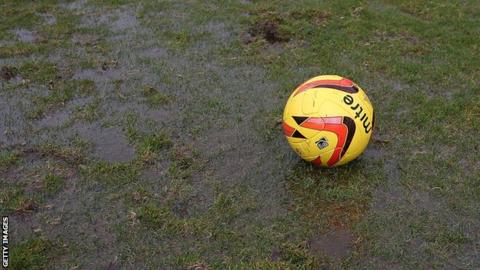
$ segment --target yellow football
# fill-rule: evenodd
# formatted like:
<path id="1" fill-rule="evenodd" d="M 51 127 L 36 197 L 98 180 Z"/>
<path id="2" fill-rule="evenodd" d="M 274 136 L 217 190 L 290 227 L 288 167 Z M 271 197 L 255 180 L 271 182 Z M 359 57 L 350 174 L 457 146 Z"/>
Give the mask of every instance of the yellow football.
<path id="1" fill-rule="evenodd" d="M 300 157 L 318 166 L 332 167 L 345 164 L 359 156 L 366 148 L 373 132 L 374 124 L 374 113 L 372 105 L 364 90 L 350 80 L 336 75 L 323 75 L 312 78 L 296 88 L 290 96 L 285 107 L 283 117 L 283 130 L 289 144 Z"/>

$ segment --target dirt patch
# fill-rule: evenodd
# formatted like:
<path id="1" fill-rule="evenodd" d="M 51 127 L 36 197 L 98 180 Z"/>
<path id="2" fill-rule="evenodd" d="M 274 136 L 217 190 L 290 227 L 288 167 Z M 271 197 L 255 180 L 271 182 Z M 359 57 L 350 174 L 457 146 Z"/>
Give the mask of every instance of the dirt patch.
<path id="1" fill-rule="evenodd" d="M 416 36 L 411 33 L 406 31 L 403 31 L 398 34 L 403 38 L 401 39 L 403 39 L 409 43 L 413 45 L 419 45 L 421 42 L 420 38 Z"/>
<path id="2" fill-rule="evenodd" d="M 262 38 L 266 40 L 270 44 L 281 42 L 287 42 L 290 40 L 289 33 L 285 30 L 280 27 L 281 21 L 278 19 L 273 18 L 271 19 L 262 19 L 258 21 L 253 25 L 252 25 L 243 39 L 243 43 L 247 44 L 253 42 L 257 38 Z"/>
<path id="3" fill-rule="evenodd" d="M 101 63 L 101 69 L 104 71 L 106 71 L 110 69 L 116 68 L 118 65 L 118 61 L 114 60 L 108 60 L 110 61 L 105 61 Z"/>
<path id="4" fill-rule="evenodd" d="M 330 257 L 338 260 L 347 255 L 351 250 L 354 244 L 355 236 L 350 232 L 346 230 L 334 230 L 324 235 L 317 237 L 313 239 L 309 242 L 310 251 L 315 255 L 327 255 Z"/>
<path id="5" fill-rule="evenodd" d="M 13 78 L 18 74 L 18 70 L 14 67 L 8 66 L 2 66 L 0 70 L 0 76 L 3 80 L 8 81 Z"/>

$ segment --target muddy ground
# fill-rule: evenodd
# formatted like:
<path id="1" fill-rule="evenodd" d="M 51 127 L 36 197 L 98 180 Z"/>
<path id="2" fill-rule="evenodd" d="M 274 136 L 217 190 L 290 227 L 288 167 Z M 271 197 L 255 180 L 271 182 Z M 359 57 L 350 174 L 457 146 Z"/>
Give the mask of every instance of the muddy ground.
<path id="1" fill-rule="evenodd" d="M 434 1 L 429 5 L 414 1 L 399 3 L 387 1 L 318 4 L 313 1 L 264 3 L 253 1 L 218 2 L 184 1 L 81 1 L 18 3 L 11 1 L 1 4 L 0 69 L 0 213 L 11 218 L 11 269 L 431 269 L 475 269 L 480 267 L 479 245 L 480 227 L 478 136 L 479 126 L 478 71 L 478 25 L 472 23 L 478 3 L 449 6 Z M 366 153 L 348 165 L 331 169 L 317 169 L 299 159 L 284 140 L 279 122 L 286 99 L 295 86 L 314 75 L 336 73 L 353 79 L 365 88 L 377 111 L 378 125 Z"/>

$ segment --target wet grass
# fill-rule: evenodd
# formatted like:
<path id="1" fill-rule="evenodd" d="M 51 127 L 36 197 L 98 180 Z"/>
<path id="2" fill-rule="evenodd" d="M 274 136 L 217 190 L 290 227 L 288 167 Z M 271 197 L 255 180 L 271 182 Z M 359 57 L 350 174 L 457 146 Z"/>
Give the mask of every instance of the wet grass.
<path id="1" fill-rule="evenodd" d="M 144 86 L 142 90 L 142 93 L 146 100 L 146 103 L 151 107 L 160 107 L 160 106 L 168 104 L 171 100 L 171 98 L 152 87 L 150 86 Z"/>
<path id="2" fill-rule="evenodd" d="M 107 162 L 103 161 L 98 161 L 91 164 L 87 167 L 83 167 L 83 172 L 88 179 L 93 181 L 111 183 L 112 185 L 116 185 L 125 184 L 131 182 L 136 181 L 139 175 L 138 169 L 132 164 L 111 164 Z"/>
<path id="3" fill-rule="evenodd" d="M 49 164 L 45 166 L 41 166 L 31 169 L 24 169 L 22 165 L 15 168 L 15 178 L 11 179 L 5 178 L 0 178 L 2 185 L 7 186 L 0 194 L 1 207 L 2 213 L 8 214 L 15 213 L 20 214 L 33 212 L 37 210 L 39 205 L 56 195 L 64 188 L 68 168 L 58 164 Z M 46 175 L 42 175 L 45 170 L 51 170 Z"/>
<path id="4" fill-rule="evenodd" d="M 91 123 L 98 119 L 103 115 L 99 108 L 101 104 L 100 103 L 100 99 L 97 99 L 92 102 L 86 105 L 77 107 L 75 113 L 75 119 L 77 120 L 81 120 L 86 121 Z"/>
<path id="5" fill-rule="evenodd" d="M 19 68 L 19 72 L 22 77 L 29 80 L 33 83 L 42 85 L 46 85 L 48 82 L 52 81 L 56 78 L 58 71 L 55 64 L 46 62 L 27 62 L 22 64 Z"/>
<path id="6" fill-rule="evenodd" d="M 64 106 L 67 102 L 72 100 L 76 96 L 83 96 L 91 94 L 95 89 L 94 83 L 90 80 L 81 80 L 59 81 L 48 80 L 48 84 L 50 91 L 47 95 L 37 96 L 33 101 L 33 107 L 26 112 L 28 118 L 32 119 L 36 119 L 40 118 L 49 112 Z M 85 116 L 87 119 L 93 117 L 93 116 L 87 114 L 92 110 L 90 107 L 90 111 L 87 111 Z"/>
<path id="7" fill-rule="evenodd" d="M 11 166 L 15 164 L 19 161 L 19 158 L 18 153 L 13 152 L 15 151 L 8 151 L 4 150 L 0 152 L 0 170 L 5 170 L 7 169 Z"/>
<path id="8" fill-rule="evenodd" d="M 43 269 L 48 266 L 53 256 L 61 254 L 55 254 L 57 247 L 50 240 L 39 238 L 32 238 L 28 240 L 18 244 L 11 249 L 10 253 L 14 259 L 11 262 L 10 267 L 14 269 Z"/>
<path id="9" fill-rule="evenodd" d="M 480 195 L 478 145 L 480 105 L 477 2 L 407 1 L 298 1 L 208 1 L 107 1 L 6 1 L 0 10 L 0 65 L 2 69 L 0 96 L 0 182 L 0 212 L 12 216 L 11 269 L 110 269 L 117 268 L 206 269 L 292 269 L 479 268 Z M 286 99 L 297 84 L 317 74 L 338 74 L 352 79 L 366 89 L 378 117 L 374 138 L 363 156 L 347 165 L 325 171 L 300 161 L 287 146 L 278 123 Z M 112 150 L 112 154 L 129 157 L 113 163 L 93 155 L 96 149 L 118 149 L 134 149 L 132 155 Z M 106 127 L 121 132 L 117 139 L 98 141 Z M 64 113 L 71 115 L 60 125 Z M 331 253 L 338 249 L 341 257 Z"/>

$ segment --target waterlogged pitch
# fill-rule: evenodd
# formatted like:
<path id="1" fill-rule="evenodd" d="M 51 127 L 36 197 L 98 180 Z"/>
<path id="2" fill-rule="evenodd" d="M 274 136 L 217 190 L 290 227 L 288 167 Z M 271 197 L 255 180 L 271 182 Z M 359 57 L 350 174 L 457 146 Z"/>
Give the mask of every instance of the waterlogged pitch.
<path id="1" fill-rule="evenodd" d="M 0 215 L 8 217 L 8 269 L 463 269 L 480 269 L 480 165 L 479 160 L 480 72 L 479 1 L 312 1 L 241 1 L 59 0 L 31 1 L 3 0 L 0 4 Z M 306 87 L 294 97 L 303 103 L 301 112 L 285 119 L 290 128 L 285 129 L 283 114 L 286 102 L 300 83 L 320 74 L 338 74 L 349 79 L 336 84 L 328 106 L 342 109 L 339 115 L 313 115 L 322 108 L 315 97 L 321 90 Z M 307 157 L 331 168 L 319 168 L 301 159 L 285 141 L 285 132 L 296 143 L 314 136 L 303 149 L 315 149 Z M 367 146 L 354 148 L 357 135 L 369 142 Z M 335 166 L 347 160 L 350 150 L 359 157 L 341 166 Z M 355 92 L 355 85 L 362 88 L 371 101 Z M 334 130 L 324 134 L 306 126 Z"/>

